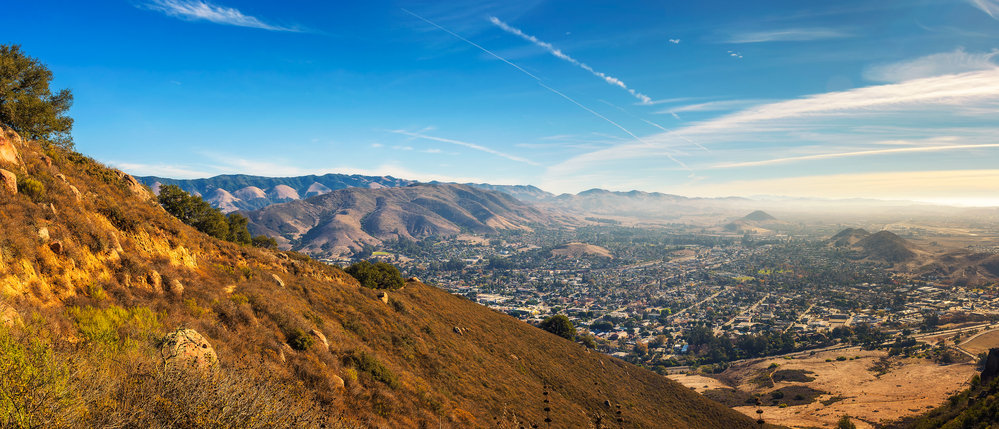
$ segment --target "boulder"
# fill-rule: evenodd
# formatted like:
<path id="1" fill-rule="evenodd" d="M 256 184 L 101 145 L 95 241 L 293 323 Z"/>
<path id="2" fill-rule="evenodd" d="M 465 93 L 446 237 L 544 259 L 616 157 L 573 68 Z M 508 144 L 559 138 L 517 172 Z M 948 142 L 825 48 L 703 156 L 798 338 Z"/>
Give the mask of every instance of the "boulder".
<path id="1" fill-rule="evenodd" d="M 38 230 L 38 238 L 44 242 L 48 242 L 50 239 L 50 235 L 48 229 L 45 227 L 40 227 Z"/>
<path id="2" fill-rule="evenodd" d="M 54 241 L 48 245 L 51 251 L 57 255 L 62 255 L 64 248 L 63 244 L 59 241 Z"/>
<path id="3" fill-rule="evenodd" d="M 276 284 L 282 288 L 285 288 L 285 284 L 282 279 L 275 274 L 272 274 L 272 278 Z"/>
<path id="4" fill-rule="evenodd" d="M 325 350 L 329 350 L 329 344 L 324 334 L 320 331 L 316 329 L 312 329 L 309 334 L 314 337 L 317 341 L 323 344 Z"/>
<path id="5" fill-rule="evenodd" d="M 148 200 L 153 198 L 153 195 L 140 183 L 132 176 L 126 173 L 119 171 L 115 171 L 118 176 L 125 184 L 132 193 L 144 200 Z"/>
<path id="6" fill-rule="evenodd" d="M 9 306 L 2 302 L 0 302 L 0 326 L 4 326 L 8 327 L 16 325 L 22 324 L 23 322 L 19 313 L 13 308 Z"/>
<path id="7" fill-rule="evenodd" d="M 330 375 L 329 379 L 331 387 L 335 389 L 345 389 L 345 383 L 343 379 L 337 375 Z"/>
<path id="8" fill-rule="evenodd" d="M 0 188 L 4 188 L 8 193 L 13 194 L 17 194 L 17 178 L 15 174 L 9 171 L 0 168 Z"/>
<path id="9" fill-rule="evenodd" d="M 378 300 L 379 298 L 382 302 L 387 304 L 389 302 L 389 298 L 387 292 L 381 291 L 377 294 Z"/>
<path id="10" fill-rule="evenodd" d="M 73 192 L 77 201 L 82 201 L 82 195 L 80 191 L 74 186 L 73 185 L 69 185 L 70 190 Z"/>
<path id="11" fill-rule="evenodd" d="M 40 155 L 41 160 L 45 163 L 47 167 L 52 167 L 53 163 L 52 159 L 49 157 L 45 155 Z"/>
<path id="12" fill-rule="evenodd" d="M 164 291 L 162 287 L 162 277 L 157 271 L 153 270 L 147 274 L 147 282 L 151 287 L 153 292 L 158 295 L 162 295 Z"/>
<path id="13" fill-rule="evenodd" d="M 19 154 L 15 146 L 15 140 L 11 137 L 15 137 L 20 141 L 20 137 L 12 130 L 6 127 L 5 126 L 0 134 L 0 162 L 3 162 L 15 165 L 21 165 Z"/>
<path id="14" fill-rule="evenodd" d="M 184 287 L 182 283 L 177 279 L 173 279 L 170 283 L 169 289 L 170 293 L 177 296 L 181 296 L 184 291 Z"/>
<path id="15" fill-rule="evenodd" d="M 414 277 L 410 277 L 405 281 L 410 282 L 421 282 L 421 281 L 418 277 L 412 276 Z"/>
<path id="16" fill-rule="evenodd" d="M 459 334 L 459 335 L 463 335 L 463 329 L 457 326 L 454 326 L 453 328 L 453 332 Z"/>
<path id="17" fill-rule="evenodd" d="M 165 336 L 161 350 L 161 355 L 166 366 L 185 366 L 201 370 L 206 370 L 217 364 L 218 360 L 216 353 L 206 339 L 193 329 L 180 329 Z"/>
<path id="18" fill-rule="evenodd" d="M 63 181 L 64 182 L 68 182 L 66 176 L 61 173 L 57 173 L 56 175 L 55 173 L 55 177 Z"/>

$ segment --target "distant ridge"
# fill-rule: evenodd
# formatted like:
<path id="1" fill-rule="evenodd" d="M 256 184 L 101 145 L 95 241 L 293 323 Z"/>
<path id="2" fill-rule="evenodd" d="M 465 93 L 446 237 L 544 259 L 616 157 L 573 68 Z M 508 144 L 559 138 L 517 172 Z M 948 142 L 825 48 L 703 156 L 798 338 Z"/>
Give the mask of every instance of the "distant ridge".
<path id="1" fill-rule="evenodd" d="M 261 210 L 245 212 L 250 221 L 249 228 L 252 233 L 268 235 L 277 239 L 283 248 L 292 248 L 315 255 L 344 255 L 360 249 L 363 245 L 402 238 L 416 240 L 429 236 L 448 236 L 466 232 L 482 234 L 511 229 L 529 230 L 532 223 L 554 224 L 559 222 L 529 204 L 520 201 L 508 194 L 455 184 L 414 184 L 409 186 L 377 189 L 352 188 L 336 190 L 317 197 L 269 206 Z"/>

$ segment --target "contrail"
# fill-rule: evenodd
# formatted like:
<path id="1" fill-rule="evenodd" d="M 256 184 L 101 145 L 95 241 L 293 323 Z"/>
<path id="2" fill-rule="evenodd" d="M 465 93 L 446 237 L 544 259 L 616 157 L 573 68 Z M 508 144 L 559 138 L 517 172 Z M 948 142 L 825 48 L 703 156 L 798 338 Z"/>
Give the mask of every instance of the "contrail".
<path id="1" fill-rule="evenodd" d="M 502 61 L 514 67 L 528 75 L 540 81 L 540 79 L 522 68 L 511 62 L 480 46 L 448 30 L 416 14 L 405 9 L 401 9 L 404 11 L 436 27 L 468 43 L 476 47 Z"/>
<path id="2" fill-rule="evenodd" d="M 623 127 L 605 117 L 586 107 L 567 96 L 543 84 L 538 77 L 530 73 L 513 63 L 474 43 L 440 26 L 405 9 L 402 10 L 444 31 L 470 44 L 516 68 L 535 79 L 541 86 L 559 95 L 587 111 L 619 128 L 636 139 L 655 149 L 662 150 L 635 135 Z M 689 171 L 694 172 L 690 168 L 667 153 L 663 152 L 667 157 Z M 447 141 L 456 144 L 468 145 L 470 144 L 454 141 Z M 501 156 L 509 157 L 508 155 L 502 154 Z M 475 147 L 478 148 L 485 149 L 487 148 Z M 522 160 L 526 162 L 531 161 Z"/>
<path id="3" fill-rule="evenodd" d="M 540 40 L 533 36 L 525 34 L 520 30 L 507 24 L 495 17 L 490 17 L 491 22 L 509 33 L 513 34 L 533 43 L 536 45 L 545 49 L 555 56 L 578 66 L 611 84 L 624 89 L 637 98 L 641 100 L 643 104 L 651 104 L 651 98 L 632 89 L 629 89 L 624 82 L 618 79 L 597 71 L 591 67 L 565 54 L 551 44 Z"/>
<path id="4" fill-rule="evenodd" d="M 637 116 L 620 107 L 614 105 L 610 103 L 603 100 L 599 100 L 610 106 L 620 110 L 625 113 L 637 119 L 641 120 L 645 122 L 677 137 L 687 141 L 710 153 L 714 153 L 713 152 L 699 144 L 687 138 L 672 131 L 652 122 Z"/>
<path id="5" fill-rule="evenodd" d="M 467 147 L 485 152 L 512 160 L 525 163 L 534 166 L 542 166 L 539 164 L 527 159 L 511 155 L 491 149 L 486 147 L 471 143 L 447 139 L 399 130 L 387 130 L 390 132 L 409 136 L 419 138 L 449 143 Z"/>
<path id="6" fill-rule="evenodd" d="M 625 128 L 605 117 L 586 107 L 567 96 L 547 86 L 540 82 L 538 84 L 565 98 L 571 102 L 619 128 L 637 140 L 642 142 L 654 149 L 663 150 L 663 149 L 655 146 L 643 139 L 632 133 Z M 664 151 L 663 154 L 687 170 L 693 172 L 690 168 Z"/>

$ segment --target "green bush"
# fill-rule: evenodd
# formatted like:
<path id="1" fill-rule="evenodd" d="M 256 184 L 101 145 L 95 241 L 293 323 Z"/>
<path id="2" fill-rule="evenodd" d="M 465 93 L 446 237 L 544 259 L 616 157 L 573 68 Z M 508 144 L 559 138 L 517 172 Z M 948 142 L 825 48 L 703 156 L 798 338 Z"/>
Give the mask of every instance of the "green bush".
<path id="1" fill-rule="evenodd" d="M 567 339 L 571 340 L 575 338 L 576 332 L 575 328 L 570 320 L 565 315 L 556 315 L 547 318 L 541 323 L 539 327 L 544 330 Z"/>
<path id="2" fill-rule="evenodd" d="M 307 334 L 300 329 L 296 328 L 288 335 L 288 343 L 293 349 L 301 351 L 307 350 L 314 344 L 315 340 L 312 336 Z"/>
<path id="3" fill-rule="evenodd" d="M 354 352 L 344 357 L 344 364 L 352 366 L 371 375 L 373 379 L 384 383 L 394 389 L 399 387 L 397 376 L 386 367 L 374 356 L 363 351 L 361 352 Z"/>
<path id="4" fill-rule="evenodd" d="M 45 193 L 44 185 L 39 181 L 32 178 L 22 178 L 17 185 L 19 192 L 27 196 L 33 200 L 36 201 L 44 197 Z"/>
<path id="5" fill-rule="evenodd" d="M 362 286 L 373 289 L 386 289 L 395 290 L 404 286 L 404 281 L 400 273 L 396 267 L 384 262 L 377 262 L 373 264 L 367 261 L 360 261 L 349 266 L 345 271 L 357 280 Z"/>
<path id="6" fill-rule="evenodd" d="M 106 346 L 111 350 L 122 350 L 133 346 L 133 340 L 127 336 L 122 339 L 121 332 L 130 330 L 137 336 L 148 336 L 160 327 L 157 314 L 145 307 L 135 307 L 128 309 L 112 305 L 105 309 L 94 308 L 90 306 L 82 307 L 71 307 L 68 311 L 69 315 L 73 318 L 81 334 L 87 341 Z"/>

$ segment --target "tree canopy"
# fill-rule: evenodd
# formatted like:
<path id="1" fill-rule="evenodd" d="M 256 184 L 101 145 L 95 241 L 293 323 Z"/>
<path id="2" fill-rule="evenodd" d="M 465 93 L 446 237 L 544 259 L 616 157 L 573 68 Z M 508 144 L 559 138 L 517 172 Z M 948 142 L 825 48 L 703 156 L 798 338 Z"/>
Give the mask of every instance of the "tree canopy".
<path id="1" fill-rule="evenodd" d="M 575 338 L 576 332 L 574 325 L 565 315 L 557 315 L 546 318 L 540 325 L 540 328 L 544 330 L 567 339 L 571 340 Z"/>
<path id="2" fill-rule="evenodd" d="M 18 44 L 0 45 L 0 123 L 11 128 L 25 139 L 38 140 L 45 146 L 55 145 L 72 150 L 73 144 L 71 134 L 73 119 L 65 115 L 73 104 L 73 96 L 71 90 L 63 89 L 53 94 L 49 87 L 53 75 L 44 63 L 23 53 Z"/>
<path id="3" fill-rule="evenodd" d="M 245 245 L 250 245 L 253 241 L 247 227 L 249 219 L 236 213 L 231 213 L 227 216 L 198 196 L 191 195 L 174 185 L 164 185 L 160 187 L 158 200 L 165 210 L 186 224 L 190 225 L 202 232 L 219 239 Z M 257 241 L 263 243 L 262 239 Z"/>
<path id="4" fill-rule="evenodd" d="M 364 287 L 375 289 L 388 289 L 395 290 L 404 286 L 404 281 L 401 274 L 395 266 L 384 262 L 377 262 L 373 264 L 365 260 L 353 264 L 347 267 L 345 271 L 352 276 Z"/>

